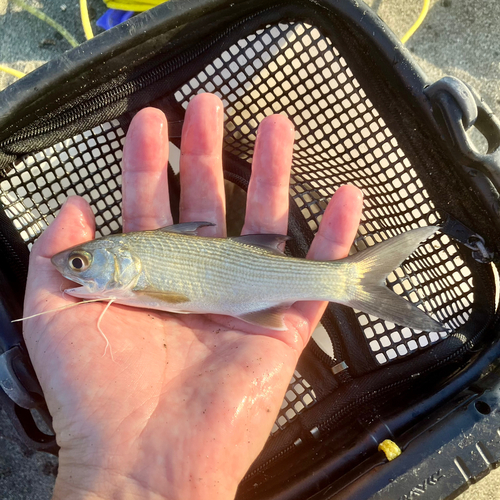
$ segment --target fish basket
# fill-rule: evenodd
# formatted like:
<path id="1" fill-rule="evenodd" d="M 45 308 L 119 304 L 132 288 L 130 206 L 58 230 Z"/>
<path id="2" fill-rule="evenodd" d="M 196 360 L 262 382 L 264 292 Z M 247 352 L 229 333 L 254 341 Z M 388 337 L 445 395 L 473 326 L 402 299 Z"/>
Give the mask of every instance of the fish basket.
<path id="1" fill-rule="evenodd" d="M 120 179 L 123 141 L 133 115 L 146 105 L 162 109 L 169 119 L 171 142 L 178 147 L 185 109 L 192 96 L 205 91 L 219 95 L 225 106 L 224 170 L 227 181 L 246 190 L 258 123 L 267 115 L 283 112 L 294 122 L 296 133 L 290 189 L 289 254 L 304 258 L 331 196 L 341 184 L 352 183 L 364 192 L 364 212 L 352 253 L 419 226 L 438 225 L 442 229 L 388 276 L 387 286 L 449 326 L 449 332 L 421 332 L 397 326 L 341 305 L 331 304 L 299 362 L 267 444 L 238 488 L 238 500 L 268 500 L 366 498 L 445 498 L 482 476 L 500 460 L 498 378 L 494 362 L 500 354 L 498 276 L 500 241 L 500 124 L 474 90 L 453 77 L 431 83 L 386 25 L 366 5 L 354 0 L 231 1 L 225 0 L 171 0 L 122 24 L 51 61 L 0 93 L 0 380 L 2 405 L 28 447 L 57 454 L 55 438 L 32 416 L 35 410 L 50 422 L 41 390 L 28 359 L 19 326 L 10 324 L 12 318 L 21 316 L 29 249 L 71 194 L 86 197 L 95 213 L 98 237 L 121 231 Z M 488 143 L 487 152 L 477 151 L 467 132 L 476 127 Z M 178 181 L 173 169 L 169 169 L 172 211 L 178 213 Z M 384 452 L 387 439 L 403 452 L 394 460 Z"/>

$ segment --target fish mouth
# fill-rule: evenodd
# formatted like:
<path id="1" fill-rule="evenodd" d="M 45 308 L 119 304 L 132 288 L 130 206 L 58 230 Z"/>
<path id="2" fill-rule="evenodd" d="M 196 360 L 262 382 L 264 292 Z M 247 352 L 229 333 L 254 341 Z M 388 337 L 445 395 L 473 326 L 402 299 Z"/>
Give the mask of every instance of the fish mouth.
<path id="1" fill-rule="evenodd" d="M 56 267 L 58 271 L 62 273 L 63 272 L 66 265 L 68 254 L 67 250 L 66 251 L 55 254 L 51 259 L 52 264 Z"/>
<path id="2" fill-rule="evenodd" d="M 83 287 L 87 287 L 88 289 L 89 282 L 87 282 L 84 280 L 73 275 L 69 275 L 63 272 L 61 272 L 62 276 L 67 279 L 73 282 L 82 286 Z"/>

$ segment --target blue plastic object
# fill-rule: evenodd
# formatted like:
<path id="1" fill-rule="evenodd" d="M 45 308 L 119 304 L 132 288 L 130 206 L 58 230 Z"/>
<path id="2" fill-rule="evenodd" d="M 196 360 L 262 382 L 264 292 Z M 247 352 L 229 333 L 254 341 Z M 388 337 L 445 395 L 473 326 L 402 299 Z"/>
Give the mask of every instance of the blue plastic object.
<path id="1" fill-rule="evenodd" d="M 111 28 L 129 19 L 133 16 L 134 12 L 132 11 L 126 11 L 115 9 L 108 9 L 103 16 L 102 16 L 96 21 L 96 25 L 106 30 Z"/>

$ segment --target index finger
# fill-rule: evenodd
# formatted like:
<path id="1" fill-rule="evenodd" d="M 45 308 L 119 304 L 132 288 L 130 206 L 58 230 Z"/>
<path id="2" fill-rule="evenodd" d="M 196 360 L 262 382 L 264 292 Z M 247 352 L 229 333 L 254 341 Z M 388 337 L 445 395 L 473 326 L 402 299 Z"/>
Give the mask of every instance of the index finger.
<path id="1" fill-rule="evenodd" d="M 95 224 L 93 213 L 88 203 L 82 197 L 74 196 L 67 199 L 56 218 L 36 241 L 30 254 L 24 313 L 27 316 L 34 313 L 37 306 L 37 292 L 48 292 L 55 300 L 59 299 L 63 302 L 67 300 L 62 298 L 61 292 L 61 285 L 66 281 L 52 264 L 50 260 L 56 253 L 94 238 Z"/>
<path id="2" fill-rule="evenodd" d="M 170 208 L 168 185 L 168 129 L 166 117 L 160 110 L 153 108 L 145 108 L 137 113 L 130 125 L 126 138 L 123 155 L 122 191 L 123 201 L 122 205 L 123 225 L 124 232 L 155 229 L 173 224 Z"/>

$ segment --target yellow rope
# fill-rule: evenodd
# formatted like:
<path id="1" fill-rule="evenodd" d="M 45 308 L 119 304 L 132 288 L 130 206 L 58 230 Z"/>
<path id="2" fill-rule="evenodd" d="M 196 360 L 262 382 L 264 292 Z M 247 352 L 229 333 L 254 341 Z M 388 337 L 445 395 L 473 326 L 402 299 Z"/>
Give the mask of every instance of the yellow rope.
<path id="1" fill-rule="evenodd" d="M 404 44 L 409 40 L 411 36 L 415 33 L 420 26 L 427 15 L 429 8 L 430 4 L 430 0 L 424 0 L 424 4 L 421 12 L 419 16 L 415 22 L 404 36 L 402 37 L 401 42 Z"/>
<path id="2" fill-rule="evenodd" d="M 45 22 L 60 33 L 68 42 L 73 47 L 80 45 L 71 34 L 62 26 L 54 20 L 45 14 L 34 7 L 27 4 L 21 0 L 10 0 L 14 3 L 41 20 Z"/>
<path id="3" fill-rule="evenodd" d="M 87 40 L 89 40 L 93 38 L 94 37 L 89 17 L 87 2 L 86 0 L 80 0 L 80 7 L 81 19 L 85 35 Z"/>
<path id="4" fill-rule="evenodd" d="M 22 77 L 26 76 L 26 74 L 22 72 L 6 66 L 2 65 L 0 65 L 0 71 L 2 71 L 9 74 L 14 76 L 18 78 L 22 78 Z"/>
<path id="5" fill-rule="evenodd" d="M 12 2 L 36 17 L 42 21 L 48 24 L 62 35 L 68 42 L 73 48 L 79 45 L 79 44 L 73 36 L 62 26 L 54 20 L 39 10 L 32 6 L 27 4 L 21 0 L 11 0 Z M 19 78 L 26 76 L 25 73 L 16 70 L 0 64 L 0 70 L 16 77 Z"/>

